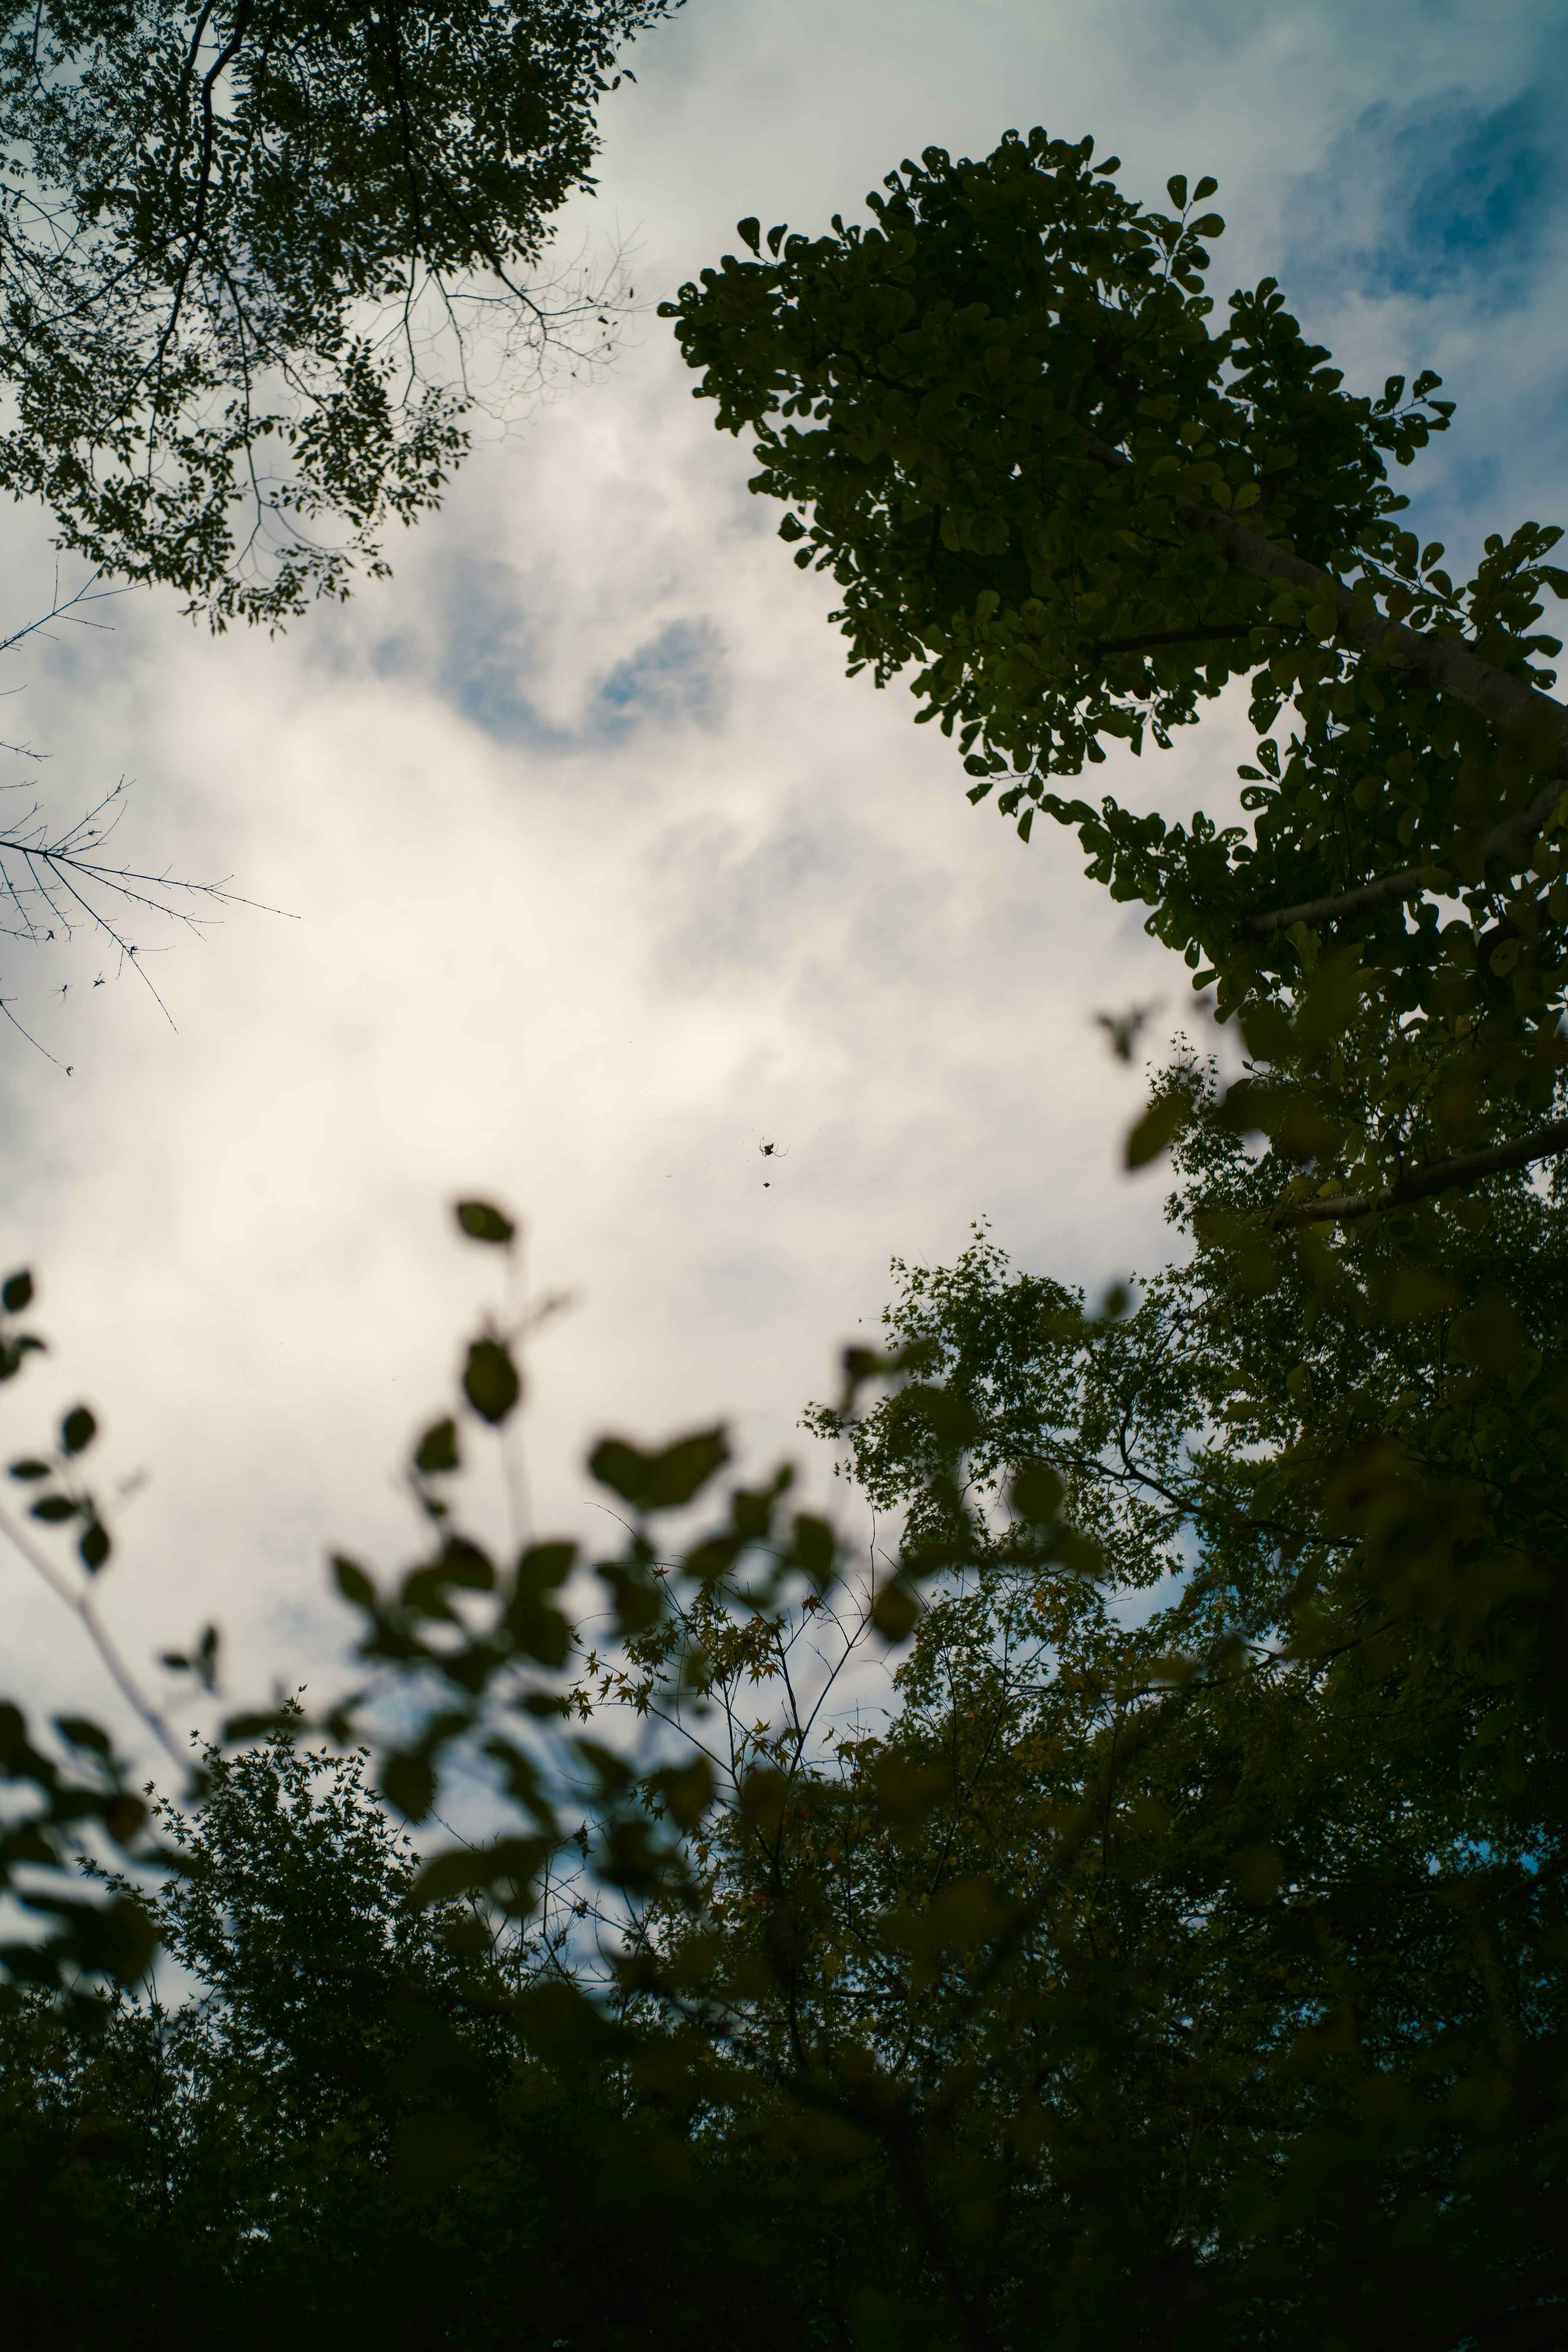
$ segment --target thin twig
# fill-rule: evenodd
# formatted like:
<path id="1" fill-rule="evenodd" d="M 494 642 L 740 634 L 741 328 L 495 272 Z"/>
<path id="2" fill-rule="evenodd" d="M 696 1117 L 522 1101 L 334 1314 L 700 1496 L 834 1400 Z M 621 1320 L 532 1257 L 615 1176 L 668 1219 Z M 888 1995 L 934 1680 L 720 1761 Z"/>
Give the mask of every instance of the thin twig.
<path id="1" fill-rule="evenodd" d="M 122 1696 L 183 1771 L 189 1760 L 156 1708 L 146 1699 L 97 1614 L 89 1593 L 74 1586 L 5 1509 L 0 1507 L 0 1531 L 68 1610 L 78 1617 Z"/>

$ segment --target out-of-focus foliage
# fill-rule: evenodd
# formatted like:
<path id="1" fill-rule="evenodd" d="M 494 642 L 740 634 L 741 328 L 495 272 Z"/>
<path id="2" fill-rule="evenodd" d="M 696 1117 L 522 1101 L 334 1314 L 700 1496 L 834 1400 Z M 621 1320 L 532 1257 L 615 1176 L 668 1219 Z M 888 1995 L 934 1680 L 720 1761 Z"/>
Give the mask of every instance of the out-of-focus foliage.
<path id="1" fill-rule="evenodd" d="M 742 2326 L 755 2272 L 710 2234 L 742 2184 L 717 2178 L 698 2200 L 672 2193 L 691 2158 L 648 2105 L 626 2097 L 625 2050 L 611 2029 L 575 2004 L 533 2057 L 526 2027 L 550 1997 L 492 1947 L 471 1908 L 412 1904 L 416 1858 L 363 1787 L 363 1757 L 310 1753 L 294 1742 L 297 1709 L 275 1733 L 235 1756 L 205 1753 L 206 1799 L 194 1818 L 155 1808 L 180 1871 L 148 1910 L 187 1997 L 161 2000 L 150 1982 L 102 2000 L 87 2033 L 37 1999 L 16 2001 L 0 2022 L 0 2270 L 8 2343 L 75 2348 L 112 2339 L 146 2352 L 262 2345 L 533 2346 L 691 2340 L 682 2328 Z M 775 2297 L 772 2317 L 748 2328 L 764 2345 L 788 2341 L 789 2314 Z"/>
<path id="2" fill-rule="evenodd" d="M 357 8 L 263 0 L 45 3 L 0 22 L 0 129 L 8 169 L 0 187 L 0 370 L 10 409 L 0 440 L 0 488 L 44 499 L 66 547 L 127 580 L 171 583 L 219 627 L 235 616 L 277 623 L 318 594 L 343 595 L 357 566 L 382 573 L 384 529 L 433 506 L 468 444 L 463 416 L 489 387 L 536 371 L 552 352 L 585 369 L 607 353 L 618 289 L 541 281 L 553 217 L 572 191 L 591 184 L 597 102 L 626 40 L 671 11 L 679 0 L 462 0 L 437 10 L 399 0 Z"/>
<path id="3" fill-rule="evenodd" d="M 1563 1475 L 1568 1267 L 1563 1208 L 1514 1177 L 1451 1252 L 1450 1296 L 1414 1315 L 1368 1307 L 1385 1251 L 1363 1229 L 1334 1287 L 1242 1287 L 1215 1249 L 1097 1314 L 1050 1280 L 1014 1275 L 983 1234 L 952 1269 L 903 1269 L 882 1356 L 853 1354 L 844 1399 L 814 1415 L 865 1496 L 905 1532 L 879 1582 L 778 1478 L 689 1521 L 725 1465 L 716 1431 L 653 1450 L 606 1439 L 594 1463 L 631 1526 L 586 1592 L 574 1546 L 527 1544 L 511 1564 L 459 1529 L 460 1418 L 433 1423 L 412 1465 L 432 1545 L 393 1585 L 340 1559 L 367 1665 L 391 1666 L 419 1734 L 382 1750 L 380 1801 L 363 1785 L 364 1749 L 308 1751 L 297 1705 L 205 1752 L 196 1809 L 153 1808 L 171 1875 L 150 1893 L 110 1870 L 106 1893 L 141 1906 L 191 1995 L 12 1993 L 4 2058 L 18 2341 L 88 2343 L 138 2273 L 158 2281 L 127 2342 L 263 2341 L 285 2318 L 308 2344 L 368 2329 L 393 2344 L 674 2345 L 742 2326 L 761 2342 L 1090 2347 L 1552 2344 L 1563 2312 L 1563 1863 L 1560 1581 L 1551 1574 Z M 1189 1068 L 1176 1216 L 1194 1194 L 1267 1189 Z M 479 1772 L 522 1816 L 515 1831 L 418 1855 L 382 1807 L 424 1818 Z M 895 1706 L 875 1731 L 837 1701 L 860 1653 L 893 1645 Z"/>
<path id="4" fill-rule="evenodd" d="M 603 1558 L 515 1525 L 500 1544 L 464 1515 L 469 1447 L 516 1444 L 525 1333 L 516 1221 L 467 1200 L 459 1229 L 501 1256 L 508 1307 L 482 1325 L 407 1468 L 422 1548 L 400 1577 L 335 1560 L 366 1679 L 320 1726 L 352 1761 L 303 1753 L 297 1709 L 230 1719 L 182 1816 L 159 1814 L 171 1873 L 141 1908 L 201 1991 L 163 2014 L 81 1942 L 7 2010 L 8 2129 L 40 2256 L 35 2333 L 51 2344 L 163 2245 L 179 2284 L 158 2324 L 330 2339 L 619 2347 L 731 2341 L 973 2352 L 1540 2352 L 1568 2340 L 1568 1205 L 1531 1166 L 1562 1160 L 1562 713 L 1525 635 L 1544 535 L 1495 549 L 1495 600 L 1417 586 L 1381 474 L 1434 414 L 1345 399 L 1265 289 L 1215 338 L 1197 293 L 1200 227 L 1128 208 L 1078 149 L 1034 139 L 978 165 L 906 167 L 871 232 L 786 242 L 682 295 L 682 333 L 844 580 L 856 644 L 887 671 L 919 657 L 924 707 L 966 730 L 971 772 L 1052 807 L 1044 780 L 1145 716 L 1167 732 L 1232 674 L 1296 715 L 1291 764 L 1261 754 L 1255 838 L 1070 808 L 1107 880 L 1217 981 L 1250 1066 L 1235 1085 L 1190 1054 L 1158 1076 L 1127 1163 L 1174 1154 L 1179 1263 L 1103 1303 L 1010 1268 L 982 1234 L 954 1268 L 902 1270 L 883 1351 L 849 1350 L 842 1397 L 810 1417 L 878 1517 L 875 1558 L 793 1496 L 791 1475 L 733 1484 L 721 1428 L 649 1446 L 609 1435 L 590 1460 L 626 1534 Z M 68 1428 L 47 1471 L 67 1535 L 88 1525 Z M 380 1804 L 422 1828 L 416 1859 L 360 1782 L 360 1741 L 376 1757 Z M 494 1834 L 453 1840 L 437 1809 L 486 1807 Z M 37 1890 L 59 1886 L 63 1843 L 33 1856 Z M 1253 885 L 1320 893 L 1272 918 Z M 1434 897 L 1463 887 L 1466 919 L 1436 930 Z M 100 2248 L 71 2288 L 65 2247 Z"/>

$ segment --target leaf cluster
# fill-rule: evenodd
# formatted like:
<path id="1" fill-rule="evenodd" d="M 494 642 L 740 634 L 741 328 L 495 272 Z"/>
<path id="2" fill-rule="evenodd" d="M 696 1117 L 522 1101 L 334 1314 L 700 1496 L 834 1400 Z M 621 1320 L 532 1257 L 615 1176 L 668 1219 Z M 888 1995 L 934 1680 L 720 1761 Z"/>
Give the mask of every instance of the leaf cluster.
<path id="1" fill-rule="evenodd" d="M 466 0 L 436 10 L 397 0 L 354 11 L 282 0 L 208 0 L 200 8 L 47 2 L 0 21 L 0 129 L 8 159 L 0 189 L 0 368 L 13 406 L 0 442 L 0 486 L 52 509 L 62 545 L 125 579 L 173 583 L 218 627 L 237 617 L 277 624 L 317 595 L 342 596 L 357 565 L 384 573 L 384 530 L 433 507 L 465 450 L 479 345 L 538 360 L 557 342 L 588 365 L 607 325 L 605 296 L 539 282 L 552 217 L 573 190 L 590 184 L 597 104 L 621 46 L 679 0 Z"/>

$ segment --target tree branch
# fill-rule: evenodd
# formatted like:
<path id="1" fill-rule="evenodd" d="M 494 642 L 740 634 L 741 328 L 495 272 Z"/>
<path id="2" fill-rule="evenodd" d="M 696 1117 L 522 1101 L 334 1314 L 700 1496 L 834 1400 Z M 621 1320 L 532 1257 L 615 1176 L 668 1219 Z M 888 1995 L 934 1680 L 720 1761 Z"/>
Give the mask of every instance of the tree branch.
<path id="1" fill-rule="evenodd" d="M 1352 889 L 1279 910 L 1241 918 L 1236 928 L 1242 938 L 1263 940 L 1301 921 L 1313 926 L 1321 921 L 1351 919 L 1392 901 L 1415 898 L 1434 887 L 1427 877 L 1447 870 L 1435 860 L 1426 866 L 1408 868 Z M 1516 866 L 1522 863 L 1534 839 L 1563 795 L 1565 777 L 1560 772 L 1521 810 L 1500 821 L 1480 838 L 1479 847 L 1485 859 L 1504 858 Z"/>
<path id="2" fill-rule="evenodd" d="M 1098 663 L 1107 655 L 1166 645 L 1213 640 L 1232 640 L 1251 635 L 1250 625 L 1194 623 L 1184 627 L 1152 632 L 1120 638 L 1098 640 L 1089 648 L 1091 659 Z"/>
<path id="3" fill-rule="evenodd" d="M 1475 711 L 1497 734 L 1546 749 L 1552 779 L 1525 807 L 1504 817 L 1482 839 L 1484 856 L 1520 866 L 1568 783 L 1568 708 L 1482 657 L 1459 638 L 1417 632 L 1392 620 L 1364 596 L 1235 518 L 1177 494 L 1170 499 L 1176 520 L 1184 528 L 1207 535 L 1226 560 L 1266 581 L 1278 581 L 1329 597 L 1336 614 L 1336 635 L 1365 654 L 1388 659 L 1394 668 Z M 1424 868 L 1412 867 L 1339 895 L 1276 912 L 1245 918 L 1237 927 L 1244 937 L 1265 939 L 1298 921 L 1352 916 L 1390 901 L 1420 894 Z M 1133 460 L 1079 425 L 1075 427 L 1090 457 L 1111 472 L 1132 471 Z"/>
<path id="4" fill-rule="evenodd" d="M 1277 1211 L 1272 1221 L 1279 1227 L 1297 1226 L 1318 1222 L 1346 1222 L 1379 1211 L 1395 1208 L 1506 1170 L 1522 1167 L 1568 1152 L 1568 1121 L 1558 1121 L 1520 1139 L 1471 1154 L 1432 1164 L 1373 1194 L 1340 1196 L 1300 1202 Z"/>
<path id="5" fill-rule="evenodd" d="M 1175 516 L 1184 528 L 1207 534 L 1226 560 L 1263 580 L 1284 582 L 1320 595 L 1327 589 L 1336 613 L 1338 635 L 1367 654 L 1388 656 L 1393 665 L 1470 708 L 1499 733 L 1551 738 L 1561 766 L 1568 769 L 1568 709 L 1481 657 L 1460 639 L 1416 632 L 1394 621 L 1329 572 L 1312 565 L 1237 519 L 1178 494 L 1170 499 Z M 1077 428 L 1091 457 L 1113 472 L 1132 471 L 1133 460 L 1081 426 Z"/>
<path id="6" fill-rule="evenodd" d="M 0 1508 L 0 1530 L 25 1560 L 79 1621 L 122 1697 L 178 1767 L 184 1769 L 189 1761 L 160 1712 L 144 1696 L 97 1614 L 89 1591 L 77 1589 L 18 1523 Z"/>

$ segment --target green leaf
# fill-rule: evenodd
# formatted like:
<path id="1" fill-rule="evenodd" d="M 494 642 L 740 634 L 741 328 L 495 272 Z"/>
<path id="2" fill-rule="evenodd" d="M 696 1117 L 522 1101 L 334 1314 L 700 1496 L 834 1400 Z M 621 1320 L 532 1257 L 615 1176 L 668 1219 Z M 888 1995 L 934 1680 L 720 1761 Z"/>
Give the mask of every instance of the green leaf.
<path id="1" fill-rule="evenodd" d="M 577 1558 L 577 1545 L 571 1541 L 553 1541 L 529 1547 L 519 1558 L 515 1573 L 515 1590 L 535 1595 L 559 1588 L 569 1577 Z"/>
<path id="2" fill-rule="evenodd" d="M 557 1609 L 545 1605 L 531 1593 L 519 1593 L 508 1608 L 505 1622 L 520 1651 L 552 1671 L 560 1669 L 570 1654 L 574 1631 L 571 1622 Z"/>
<path id="3" fill-rule="evenodd" d="M 1191 1118 L 1191 1104 L 1184 1094 L 1173 1090 L 1153 1102 L 1130 1131 L 1125 1145 L 1125 1164 L 1130 1171 L 1144 1165 L 1166 1149 Z"/>
<path id="4" fill-rule="evenodd" d="M 1283 1864 L 1276 1847 L 1264 1842 L 1247 1850 L 1237 1857 L 1235 1867 L 1237 1886 L 1244 1901 L 1251 1905 L 1262 1906 L 1270 1902 L 1278 1892 L 1283 1876 Z"/>
<path id="5" fill-rule="evenodd" d="M 431 1859 L 421 1871 L 409 1895 L 410 1907 L 416 1910 L 456 1899 L 468 1893 L 493 1887 L 500 1881 L 510 1881 L 518 1891 L 508 1902 L 508 1909 L 531 1908 L 535 1885 L 552 1844 L 543 1838 L 510 1837 L 484 1847 L 449 1850 Z"/>
<path id="6" fill-rule="evenodd" d="M 476 1412 L 490 1426 L 500 1426 L 515 1409 L 521 1395 L 521 1381 L 505 1343 L 486 1336 L 469 1345 L 463 1379 L 464 1392 Z"/>
<path id="7" fill-rule="evenodd" d="M 432 1766 L 424 1757 L 396 1751 L 386 1759 L 382 1770 L 381 1786 L 387 1799 L 408 1821 L 417 1822 L 426 1818 L 437 1793 L 437 1777 Z"/>
<path id="8" fill-rule="evenodd" d="M 872 1622 L 889 1642 L 896 1643 L 906 1640 L 913 1630 L 921 1612 L 918 1598 L 905 1580 L 896 1577 L 881 1584 L 875 1594 L 870 1612 Z"/>
<path id="9" fill-rule="evenodd" d="M 819 1594 L 825 1592 L 835 1580 L 837 1541 L 830 1523 L 812 1515 L 801 1514 L 795 1517 L 791 1554 L 793 1564 L 801 1569 Z"/>
<path id="10" fill-rule="evenodd" d="M 786 1776 L 773 1767 L 758 1767 L 748 1771 L 741 1782 L 739 1793 L 742 1816 L 767 1834 L 777 1833 L 789 1801 L 790 1784 Z"/>
<path id="11" fill-rule="evenodd" d="M 695 1828 L 714 1801 L 716 1787 L 712 1769 L 707 1759 L 698 1755 L 682 1766 L 667 1767 L 654 1775 L 649 1784 L 664 1803 L 673 1820 L 684 1832 Z"/>
<path id="12" fill-rule="evenodd" d="M 1187 183 L 1184 175 L 1178 174 L 1170 178 L 1167 183 L 1167 191 L 1173 204 L 1178 212 L 1184 212 L 1187 204 Z"/>
<path id="13" fill-rule="evenodd" d="M 369 1607 L 374 1602 L 375 1588 L 371 1579 L 363 1569 L 345 1556 L 334 1555 L 331 1563 L 332 1573 L 339 1591 L 347 1601 L 357 1607 Z"/>
<path id="14" fill-rule="evenodd" d="M 1023 1465 L 1015 1475 L 1010 1492 L 1013 1507 L 1026 1520 L 1037 1525 L 1055 1524 L 1066 1492 L 1060 1477 L 1049 1465 L 1037 1461 Z"/>
<path id="15" fill-rule="evenodd" d="M 95 1517 L 85 1528 L 79 1541 L 79 1554 L 85 1567 L 93 1574 L 100 1570 L 110 1558 L 112 1547 L 109 1532 Z"/>
<path id="16" fill-rule="evenodd" d="M 54 1494 L 43 1497 L 31 1507 L 30 1516 L 42 1522 L 53 1524 L 62 1523 L 78 1516 L 81 1507 L 76 1501 L 62 1494 Z"/>
<path id="17" fill-rule="evenodd" d="M 619 1638 L 636 1634 L 657 1623 L 665 1611 L 664 1585 L 641 1567 L 616 1560 L 597 1563 L 596 1573 L 608 1589 L 616 1607 L 616 1631 Z"/>
<path id="18" fill-rule="evenodd" d="M 745 246 L 760 257 L 761 237 L 760 219 L 755 216 L 748 216 L 736 223 L 736 233 Z"/>
<path id="19" fill-rule="evenodd" d="M 101 1727 L 89 1719 L 78 1716 L 62 1716 L 55 1718 L 55 1727 L 62 1738 L 74 1748 L 89 1751 L 107 1760 L 110 1757 L 112 1750 L 110 1739 Z"/>
<path id="20" fill-rule="evenodd" d="M 1482 1297 L 1468 1313 L 1456 1319 L 1452 1328 L 1452 1346 L 1457 1356 L 1488 1372 L 1507 1372 L 1521 1360 L 1527 1343 L 1523 1323 L 1510 1299 L 1493 1291 Z"/>
<path id="21" fill-rule="evenodd" d="M 683 1437 L 657 1454 L 647 1453 L 627 1441 L 606 1437 L 595 1450 L 588 1463 L 591 1475 L 640 1513 L 679 1507 L 688 1503 L 730 1458 L 726 1432 L 721 1427 Z"/>
<path id="22" fill-rule="evenodd" d="M 1193 198 L 1194 202 L 1203 202 L 1217 192 L 1218 184 L 1217 179 L 1205 174 L 1197 183 L 1193 191 Z"/>
<path id="23" fill-rule="evenodd" d="M 10 1465 L 9 1475 L 22 1481 L 35 1481 L 51 1476 L 52 1473 L 49 1464 L 33 1458 L 26 1458 Z"/>
<path id="24" fill-rule="evenodd" d="M 427 1428 L 414 1454 L 414 1467 L 423 1477 L 456 1472 L 459 1465 L 458 1440 L 456 1422 L 448 1417 Z"/>
<path id="25" fill-rule="evenodd" d="M 34 1287 L 31 1274 L 24 1269 L 7 1278 L 0 1288 L 0 1304 L 7 1314 L 20 1313 L 30 1304 L 34 1295 Z"/>
<path id="26" fill-rule="evenodd" d="M 457 1221 L 462 1233 L 468 1237 L 485 1244 L 500 1246 L 509 1245 L 515 1236 L 515 1223 L 491 1204 L 481 1200 L 468 1200 L 458 1202 L 456 1207 Z"/>

